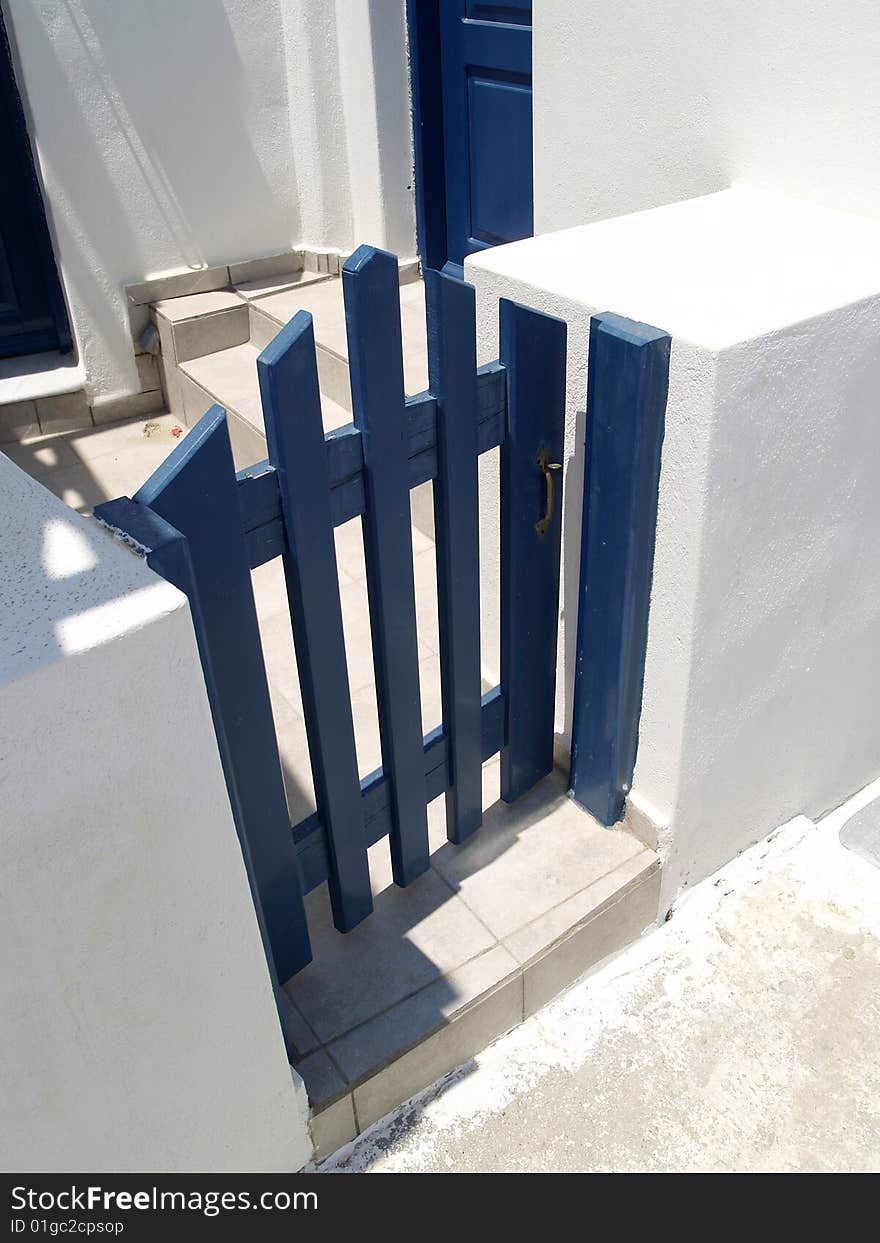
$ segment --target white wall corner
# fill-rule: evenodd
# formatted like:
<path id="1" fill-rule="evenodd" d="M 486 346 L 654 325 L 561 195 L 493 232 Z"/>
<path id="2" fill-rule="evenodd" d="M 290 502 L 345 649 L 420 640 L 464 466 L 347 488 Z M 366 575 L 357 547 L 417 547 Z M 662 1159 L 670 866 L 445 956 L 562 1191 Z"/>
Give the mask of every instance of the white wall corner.
<path id="1" fill-rule="evenodd" d="M 558 710 L 559 745 L 566 746 L 573 678 L 582 492 L 587 331 L 591 313 L 608 310 L 666 330 L 672 341 L 639 745 L 628 814 L 640 836 L 655 837 L 664 865 L 664 903 L 799 812 L 815 818 L 880 772 L 880 722 L 873 688 L 880 682 L 876 619 L 880 611 L 880 499 L 872 466 L 880 454 L 880 428 L 874 415 L 880 380 L 880 223 L 740 186 L 727 191 L 510 244 L 466 260 L 466 276 L 477 288 L 479 361 L 497 356 L 497 300 L 506 296 L 565 319 L 569 327 Z M 482 545 L 486 663 L 497 650 L 497 467 L 491 453 L 481 465 Z"/>
<path id="2" fill-rule="evenodd" d="M 0 1163 L 6 1170 L 185 1171 L 294 1171 L 311 1157 L 308 1110 L 299 1076 L 291 1077 L 240 847 L 230 810 L 187 601 L 96 522 L 81 517 L 0 454 L 0 672 L 4 709 L 0 717 L 0 834 L 5 880 L 0 937 L 7 951 L 0 976 L 5 1048 L 0 1084 L 6 1123 L 0 1139 Z"/>

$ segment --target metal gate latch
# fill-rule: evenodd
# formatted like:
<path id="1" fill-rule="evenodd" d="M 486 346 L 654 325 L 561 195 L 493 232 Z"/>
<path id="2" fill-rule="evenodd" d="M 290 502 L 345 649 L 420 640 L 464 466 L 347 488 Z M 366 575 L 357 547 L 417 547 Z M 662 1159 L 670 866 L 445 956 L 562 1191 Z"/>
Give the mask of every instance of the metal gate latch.
<path id="1" fill-rule="evenodd" d="M 561 464 L 548 462 L 548 453 L 547 449 L 542 449 L 537 460 L 537 464 L 543 473 L 546 485 L 546 505 L 544 515 L 535 525 L 535 529 L 539 536 L 545 535 L 553 516 L 555 499 L 555 491 L 552 471 L 561 470 Z"/>

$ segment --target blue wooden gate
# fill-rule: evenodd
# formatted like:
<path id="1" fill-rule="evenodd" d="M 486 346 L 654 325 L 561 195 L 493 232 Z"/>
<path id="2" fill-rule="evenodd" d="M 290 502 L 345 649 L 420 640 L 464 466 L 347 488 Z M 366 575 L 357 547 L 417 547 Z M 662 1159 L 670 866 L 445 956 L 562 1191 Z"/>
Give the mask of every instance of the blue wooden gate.
<path id="1" fill-rule="evenodd" d="M 312 958 L 302 897 L 327 880 L 335 926 L 348 932 L 372 912 L 367 849 L 387 836 L 396 884 L 407 885 L 428 868 L 427 803 L 445 793 L 448 839 L 459 844 L 481 824 L 481 764 L 501 751 L 502 799 L 513 802 L 552 770 L 560 550 L 561 480 L 549 471 L 563 451 L 566 324 L 506 300 L 500 303 L 500 359 L 476 367 L 474 290 L 437 271 L 426 273 L 430 391 L 404 399 L 397 260 L 391 254 L 362 246 L 344 266 L 343 279 L 354 413 L 353 424 L 324 434 L 311 316 L 299 311 L 257 361 L 269 451 L 268 460 L 235 475 L 224 410 L 214 406 L 134 497 L 98 506 L 96 515 L 137 543 L 151 567 L 188 594 L 226 779 L 275 989 Z M 290 825 L 249 571 L 278 556 L 283 560 L 318 811 L 298 824 Z M 362 521 L 383 767 L 359 778 L 348 684 L 333 529 L 356 516 Z M 421 724 L 409 491 L 429 479 L 434 488 L 443 721 L 424 737 Z M 479 619 L 478 456 L 501 445 L 501 684 L 481 695 Z"/>

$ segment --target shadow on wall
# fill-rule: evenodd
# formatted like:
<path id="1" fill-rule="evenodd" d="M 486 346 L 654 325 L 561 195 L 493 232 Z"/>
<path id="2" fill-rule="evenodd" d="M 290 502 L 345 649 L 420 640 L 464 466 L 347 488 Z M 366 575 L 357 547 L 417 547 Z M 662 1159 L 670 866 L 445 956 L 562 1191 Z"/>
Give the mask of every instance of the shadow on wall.
<path id="1" fill-rule="evenodd" d="M 119 5 L 107 0 L 66 0 L 49 10 L 34 7 L 28 0 L 8 0 L 32 127 L 46 184 L 46 197 L 80 345 L 88 355 L 89 378 L 96 391 L 119 391 L 124 376 L 134 377 L 122 285 L 164 269 L 210 264 L 287 249 L 299 236 L 298 196 L 292 160 L 286 74 L 280 47 L 277 0 L 186 0 L 153 0 L 147 5 Z"/>

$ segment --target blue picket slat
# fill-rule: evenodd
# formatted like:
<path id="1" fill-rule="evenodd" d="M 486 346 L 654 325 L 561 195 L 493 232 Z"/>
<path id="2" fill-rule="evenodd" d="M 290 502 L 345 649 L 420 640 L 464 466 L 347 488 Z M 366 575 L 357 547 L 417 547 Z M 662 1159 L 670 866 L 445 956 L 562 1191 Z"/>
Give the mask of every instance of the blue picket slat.
<path id="1" fill-rule="evenodd" d="M 501 451 L 501 681 L 506 703 L 506 741 L 501 753 L 501 798 L 508 803 L 517 800 L 552 770 L 561 535 L 562 470 L 550 471 L 550 467 L 563 461 L 566 342 L 566 323 L 504 299 L 499 304 L 501 360 L 508 374 L 507 428 Z"/>
<path id="2" fill-rule="evenodd" d="M 392 823 L 390 838 L 394 882 L 403 886 L 428 869 L 429 859 L 411 532 L 408 433 L 404 394 L 398 272 L 396 257 L 371 247 L 360 247 L 345 264 L 342 273 L 354 421 L 361 434 L 366 507 L 363 529 L 382 758 L 391 793 Z"/>
<path id="3" fill-rule="evenodd" d="M 585 467 L 577 648 L 573 706 L 571 796 L 607 826 L 622 818 L 634 770 L 643 684 L 662 442 L 664 431 L 671 340 L 667 333 L 611 313 L 591 318 L 589 343 Z"/>
<path id="4" fill-rule="evenodd" d="M 434 504 L 443 722 L 449 741 L 450 784 L 446 794 L 447 837 L 451 842 L 461 842 L 482 823 L 481 712 L 478 459 L 475 300 L 473 286 L 430 270 L 425 274 L 430 390 L 436 401 L 437 476 L 433 488 Z"/>
<path id="5" fill-rule="evenodd" d="M 288 545 L 283 560 L 318 813 L 325 827 L 329 858 L 329 887 L 335 926 L 347 932 L 373 910 L 350 697 L 331 510 L 330 491 L 311 315 L 299 311 L 258 357 L 257 365 L 270 459 L 276 470 Z"/>
<path id="6" fill-rule="evenodd" d="M 251 569 L 256 568 L 284 551 L 285 539 L 277 481 L 272 465 L 266 460 L 245 468 L 238 476 L 242 520 L 247 535 Z M 331 509 L 334 527 L 365 513 L 365 498 L 362 474 L 363 462 L 360 433 L 352 424 L 327 432 L 325 439 L 331 495 Z M 410 489 L 437 477 L 436 403 L 428 393 L 407 399 L 409 482 Z M 506 404 L 504 368 L 496 361 L 480 367 L 477 373 L 478 412 L 478 446 L 481 454 L 499 445 L 503 439 Z"/>
<path id="7" fill-rule="evenodd" d="M 281 982 L 311 961 L 299 867 L 292 839 L 237 494 L 237 486 L 224 410 L 214 405 L 133 498 L 185 536 L 192 567 L 192 583 L 187 591 L 192 607 L 196 634 L 231 804 L 255 898 Z"/>

